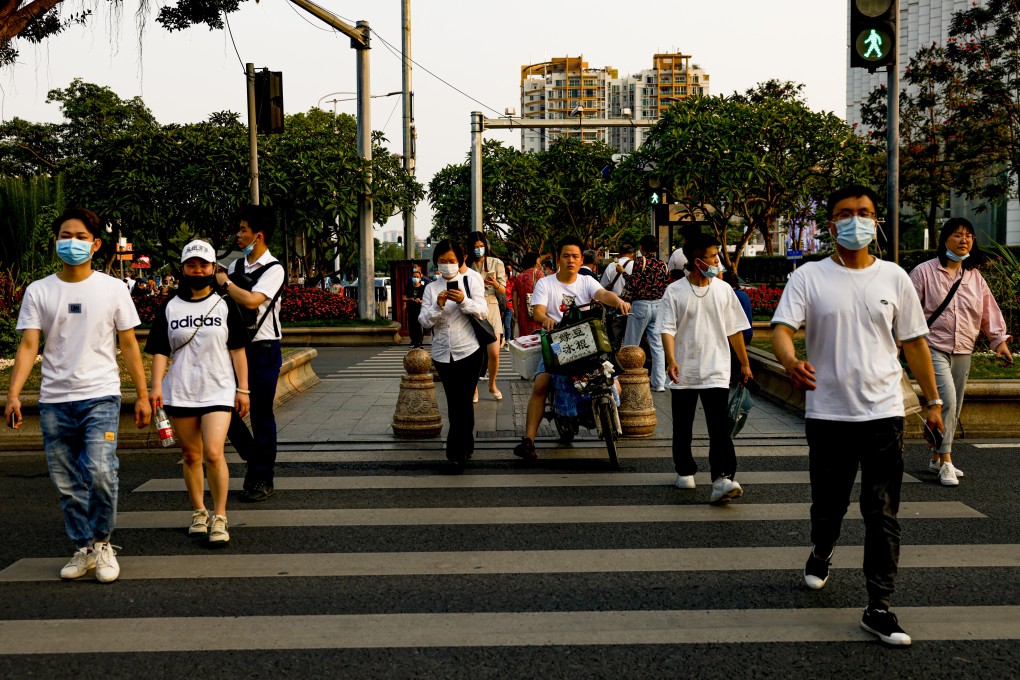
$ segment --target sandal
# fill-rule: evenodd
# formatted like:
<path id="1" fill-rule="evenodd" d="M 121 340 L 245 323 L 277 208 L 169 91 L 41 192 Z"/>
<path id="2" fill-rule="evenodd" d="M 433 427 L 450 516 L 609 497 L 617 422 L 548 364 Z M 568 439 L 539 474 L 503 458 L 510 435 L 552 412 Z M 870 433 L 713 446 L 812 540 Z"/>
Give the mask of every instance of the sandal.
<path id="1" fill-rule="evenodd" d="M 498 388 L 494 389 L 496 390 L 490 390 L 490 392 L 493 396 L 493 398 L 497 401 L 501 401 L 503 398 L 503 396 Z"/>
<path id="2" fill-rule="evenodd" d="M 478 403 L 479 399 L 477 388 L 476 387 L 473 398 L 473 403 Z"/>

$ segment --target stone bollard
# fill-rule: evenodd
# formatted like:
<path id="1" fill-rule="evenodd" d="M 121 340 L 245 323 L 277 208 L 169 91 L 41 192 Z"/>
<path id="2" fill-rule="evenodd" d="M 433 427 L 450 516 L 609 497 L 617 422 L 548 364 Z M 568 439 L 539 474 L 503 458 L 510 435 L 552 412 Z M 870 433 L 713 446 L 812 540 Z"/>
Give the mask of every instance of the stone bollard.
<path id="1" fill-rule="evenodd" d="M 403 363 L 407 375 L 401 379 L 399 394 L 392 422 L 392 429 L 396 437 L 416 439 L 439 437 L 442 429 L 442 418 L 439 412 L 434 383 L 431 371 L 432 361 L 428 352 L 422 349 L 411 349 L 405 356 Z"/>
<path id="2" fill-rule="evenodd" d="M 648 372 L 644 367 L 645 353 L 639 346 L 624 346 L 617 352 L 617 359 L 625 371 L 619 378 L 621 389 L 619 414 L 624 437 L 648 437 L 653 435 L 657 421 L 656 410 L 652 397 Z"/>

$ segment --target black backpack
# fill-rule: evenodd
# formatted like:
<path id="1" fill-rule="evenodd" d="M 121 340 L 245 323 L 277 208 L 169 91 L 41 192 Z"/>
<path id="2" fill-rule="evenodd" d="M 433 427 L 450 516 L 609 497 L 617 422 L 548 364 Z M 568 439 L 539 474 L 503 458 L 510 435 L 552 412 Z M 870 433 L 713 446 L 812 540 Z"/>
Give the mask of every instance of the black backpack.
<path id="1" fill-rule="evenodd" d="M 274 266 L 282 266 L 282 262 L 276 261 L 270 262 L 247 274 L 239 270 L 238 264 L 244 258 L 239 258 L 231 264 L 232 271 L 228 271 L 228 277 L 233 284 L 251 293 L 255 285 L 264 273 Z M 251 309 L 238 305 L 243 320 L 249 331 L 250 337 L 254 338 L 269 315 L 273 312 L 276 302 L 281 296 L 287 281 L 285 281 L 270 302 L 269 306 L 260 319 L 257 309 Z M 274 315 L 274 332 L 279 335 L 279 329 L 276 325 L 276 319 Z"/>

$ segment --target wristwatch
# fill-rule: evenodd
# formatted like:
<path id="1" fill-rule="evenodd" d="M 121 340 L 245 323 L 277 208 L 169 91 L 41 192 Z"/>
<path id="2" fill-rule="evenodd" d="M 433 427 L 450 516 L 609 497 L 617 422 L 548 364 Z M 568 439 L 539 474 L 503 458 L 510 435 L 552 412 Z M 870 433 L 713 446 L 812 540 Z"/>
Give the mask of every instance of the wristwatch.
<path id="1" fill-rule="evenodd" d="M 944 402 L 943 401 L 942 399 L 935 399 L 928 401 L 926 405 L 929 407 L 936 406 L 942 406 Z"/>

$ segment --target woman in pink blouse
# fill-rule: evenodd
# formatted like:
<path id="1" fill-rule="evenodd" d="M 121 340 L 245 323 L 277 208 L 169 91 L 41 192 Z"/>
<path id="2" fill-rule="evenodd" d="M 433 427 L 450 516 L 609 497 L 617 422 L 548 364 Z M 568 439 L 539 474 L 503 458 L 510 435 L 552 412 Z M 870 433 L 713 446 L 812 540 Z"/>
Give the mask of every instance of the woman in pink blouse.
<path id="1" fill-rule="evenodd" d="M 1007 363 L 1012 363 L 1012 356 L 1006 342 L 1012 339 L 1008 334 L 1003 316 L 986 282 L 976 267 L 984 260 L 976 243 L 974 226 L 965 218 L 950 218 L 939 233 L 937 257 L 915 267 L 910 275 L 929 323 L 930 332 L 926 339 L 930 349 L 940 398 L 944 402 L 942 410 L 945 428 L 943 443 L 933 454 L 928 469 L 937 473 L 943 486 L 957 486 L 964 473 L 954 466 L 951 457 L 953 437 L 961 409 L 973 351 L 979 334 L 984 333 L 996 355 Z M 947 304 L 943 305 L 957 280 L 961 282 Z"/>

